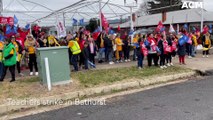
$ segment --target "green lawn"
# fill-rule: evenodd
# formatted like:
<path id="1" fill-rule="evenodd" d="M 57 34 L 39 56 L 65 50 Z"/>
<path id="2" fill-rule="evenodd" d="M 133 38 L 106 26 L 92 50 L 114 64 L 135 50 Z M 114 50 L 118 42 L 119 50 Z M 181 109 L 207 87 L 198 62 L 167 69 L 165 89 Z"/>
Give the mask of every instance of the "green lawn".
<path id="1" fill-rule="evenodd" d="M 83 72 L 72 73 L 71 75 L 75 80 L 79 80 L 82 85 L 84 85 L 84 87 L 92 87 L 97 85 L 106 83 L 107 84 L 128 79 L 134 78 L 138 79 L 142 79 L 148 77 L 159 75 L 167 75 L 177 73 L 190 71 L 191 70 L 179 67 L 170 67 L 166 69 L 160 69 L 159 67 L 155 67 L 147 68 L 140 70 L 135 67 L 131 67 L 129 68 L 121 68 L 102 70 L 95 70 L 91 71 Z"/>

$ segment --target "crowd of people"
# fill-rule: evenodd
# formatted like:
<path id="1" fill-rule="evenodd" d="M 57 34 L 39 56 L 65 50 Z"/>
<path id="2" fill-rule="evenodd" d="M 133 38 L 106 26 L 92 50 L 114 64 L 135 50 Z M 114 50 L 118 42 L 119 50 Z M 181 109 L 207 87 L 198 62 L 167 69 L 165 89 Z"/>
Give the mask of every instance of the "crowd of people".
<path id="1" fill-rule="evenodd" d="M 0 83 L 4 80 L 8 68 L 10 72 L 12 77 L 11 83 L 15 81 L 15 69 L 17 69 L 19 75 L 23 76 L 22 71 L 24 66 L 29 67 L 29 72 L 30 76 L 34 75 L 38 76 L 38 70 L 36 56 L 36 48 L 41 47 L 47 47 L 68 46 L 70 64 L 73 65 L 74 69 L 73 71 L 78 71 L 83 69 L 87 69 L 85 70 L 96 68 L 96 59 L 97 57 L 97 62 L 101 64 L 105 62 L 111 65 L 118 63 L 128 62 L 132 61 L 137 61 L 137 65 L 138 69 L 142 69 L 144 67 L 143 62 L 145 57 L 147 57 L 148 65 L 149 67 L 153 65 L 158 66 L 162 69 L 166 69 L 166 68 L 174 65 L 172 61 L 174 56 L 179 56 L 179 65 L 185 65 L 186 63 L 185 58 L 186 54 L 190 59 L 196 56 L 196 49 L 199 44 L 202 44 L 203 48 L 203 57 L 209 57 L 209 52 L 212 43 L 208 32 L 202 35 L 195 32 L 190 33 L 183 29 L 177 34 L 175 33 L 171 33 L 167 34 L 158 32 L 145 34 L 140 33 L 134 35 L 133 39 L 126 32 L 124 34 L 116 33 L 112 33 L 100 32 L 98 36 L 94 37 L 91 33 L 82 29 L 77 32 L 73 34 L 69 34 L 64 38 L 58 39 L 52 35 L 47 35 L 46 33 L 42 32 L 36 37 L 30 34 L 27 35 L 25 39 L 20 39 L 18 34 L 5 39 L 0 42 Z M 132 57 L 130 55 L 130 51 L 134 51 Z M 187 37 L 187 41 L 183 41 L 184 38 Z"/>

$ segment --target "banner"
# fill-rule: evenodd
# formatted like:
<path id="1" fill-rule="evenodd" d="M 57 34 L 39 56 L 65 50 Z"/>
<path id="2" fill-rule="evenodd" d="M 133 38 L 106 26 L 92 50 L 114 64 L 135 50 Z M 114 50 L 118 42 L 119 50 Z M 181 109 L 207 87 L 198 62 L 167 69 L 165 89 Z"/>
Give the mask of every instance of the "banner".
<path id="1" fill-rule="evenodd" d="M 66 29 L 63 24 L 63 23 L 59 21 L 57 24 L 56 29 L 57 27 L 58 37 L 65 37 L 66 35 Z"/>
<path id="2" fill-rule="evenodd" d="M 0 17 L 0 24 L 5 24 L 14 25 L 14 18 L 12 17 Z"/>
<path id="3" fill-rule="evenodd" d="M 171 33 L 175 33 L 175 32 L 174 28 L 172 24 L 170 24 L 170 27 L 169 32 Z"/>

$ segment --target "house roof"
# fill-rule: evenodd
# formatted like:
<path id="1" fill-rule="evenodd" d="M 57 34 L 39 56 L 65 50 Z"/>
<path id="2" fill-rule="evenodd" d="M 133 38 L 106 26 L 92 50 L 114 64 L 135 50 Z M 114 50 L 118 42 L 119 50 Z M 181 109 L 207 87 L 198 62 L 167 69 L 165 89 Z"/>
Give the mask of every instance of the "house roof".
<path id="1" fill-rule="evenodd" d="M 162 24 L 170 24 L 185 23 L 200 22 L 201 20 L 201 9 L 185 9 L 187 10 L 182 10 L 170 12 L 165 13 L 167 14 L 167 18 L 165 22 Z M 158 22 L 162 20 L 162 15 L 160 12 L 159 14 L 155 14 L 144 16 L 142 16 L 136 19 L 136 21 L 134 23 L 134 27 L 141 27 L 150 26 L 154 26 L 158 24 Z M 204 21 L 213 21 L 213 12 L 209 12 L 205 10 L 204 11 Z M 125 28 L 130 27 L 130 25 L 129 21 L 120 25 L 121 28 Z"/>

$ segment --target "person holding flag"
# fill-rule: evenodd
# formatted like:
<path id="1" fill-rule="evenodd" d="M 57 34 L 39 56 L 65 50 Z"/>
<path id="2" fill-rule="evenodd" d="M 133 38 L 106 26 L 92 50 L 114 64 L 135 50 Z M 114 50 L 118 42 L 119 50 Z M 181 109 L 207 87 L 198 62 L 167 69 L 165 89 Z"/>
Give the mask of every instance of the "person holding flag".
<path id="1" fill-rule="evenodd" d="M 148 50 L 148 54 L 147 58 L 148 62 L 148 66 L 151 67 L 152 65 L 152 61 L 154 61 L 155 66 L 158 66 L 158 62 L 157 49 L 157 44 L 155 39 L 154 38 L 153 34 L 151 33 L 150 32 L 147 36 L 147 41 L 146 39 L 145 44 Z"/>

